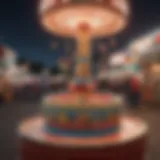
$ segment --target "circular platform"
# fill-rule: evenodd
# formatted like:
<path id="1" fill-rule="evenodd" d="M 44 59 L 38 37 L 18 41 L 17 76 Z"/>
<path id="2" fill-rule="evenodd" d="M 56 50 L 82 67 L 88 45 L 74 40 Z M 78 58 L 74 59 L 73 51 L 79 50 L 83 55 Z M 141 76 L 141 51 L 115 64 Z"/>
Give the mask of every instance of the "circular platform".
<path id="1" fill-rule="evenodd" d="M 42 117 L 36 117 L 26 120 L 20 124 L 18 131 L 20 139 L 21 147 L 21 160 L 36 160 L 34 159 L 43 160 L 76 160 L 118 160 L 143 160 L 144 158 L 145 149 L 148 130 L 147 125 L 141 121 L 142 120 L 126 117 L 121 117 L 121 128 L 119 133 L 115 135 L 106 136 L 100 137 L 93 137 L 87 138 L 65 137 L 54 135 L 50 135 L 46 133 L 44 129 L 45 121 Z"/>

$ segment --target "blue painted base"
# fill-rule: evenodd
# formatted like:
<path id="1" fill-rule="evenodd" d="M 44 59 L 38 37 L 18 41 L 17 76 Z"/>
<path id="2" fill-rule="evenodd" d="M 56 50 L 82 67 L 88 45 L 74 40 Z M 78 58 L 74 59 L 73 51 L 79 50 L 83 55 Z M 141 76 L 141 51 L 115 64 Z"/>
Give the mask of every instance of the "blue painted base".
<path id="1" fill-rule="evenodd" d="M 119 129 L 119 127 L 115 126 L 117 127 L 106 128 L 108 129 L 103 130 L 87 131 L 75 131 L 65 130 L 57 128 L 53 128 L 45 126 L 47 127 L 44 128 L 47 133 L 54 134 L 55 136 L 55 134 L 63 136 L 74 137 L 96 137 L 100 136 L 109 135 L 116 133 L 118 133 Z"/>

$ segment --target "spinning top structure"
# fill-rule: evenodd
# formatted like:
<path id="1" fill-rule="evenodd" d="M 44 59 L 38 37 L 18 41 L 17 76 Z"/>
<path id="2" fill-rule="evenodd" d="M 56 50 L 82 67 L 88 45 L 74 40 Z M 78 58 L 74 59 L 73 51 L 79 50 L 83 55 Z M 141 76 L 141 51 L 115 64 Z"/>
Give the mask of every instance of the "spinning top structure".
<path id="1" fill-rule="evenodd" d="M 76 61 L 75 72 L 72 86 L 77 86 L 81 85 L 86 86 L 92 82 L 91 61 L 91 42 L 92 38 L 95 38 L 103 36 L 110 36 L 115 34 L 123 30 L 126 26 L 128 22 L 129 14 L 129 6 L 127 0 L 42 0 L 40 4 L 39 10 L 39 14 L 41 23 L 46 30 L 50 33 L 68 37 L 72 37 L 76 39 L 77 43 L 77 54 L 75 60 Z"/>

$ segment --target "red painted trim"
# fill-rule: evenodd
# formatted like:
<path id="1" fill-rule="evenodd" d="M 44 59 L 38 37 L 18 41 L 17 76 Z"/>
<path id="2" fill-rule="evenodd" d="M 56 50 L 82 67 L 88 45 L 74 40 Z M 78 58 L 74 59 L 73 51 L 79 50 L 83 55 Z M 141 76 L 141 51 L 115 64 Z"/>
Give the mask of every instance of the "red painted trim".
<path id="1" fill-rule="evenodd" d="M 77 122 L 76 124 L 76 121 L 73 125 L 73 123 L 68 123 L 62 124 L 54 122 L 52 122 L 48 123 L 49 126 L 55 128 L 68 129 L 72 130 L 71 129 L 79 130 L 86 129 L 92 130 L 101 129 L 111 128 L 109 127 L 118 126 L 119 124 L 120 123 L 116 120 L 113 121 L 108 122 L 95 122 L 94 124 L 94 122 L 86 124 L 86 122 L 84 126 L 84 123 Z"/>

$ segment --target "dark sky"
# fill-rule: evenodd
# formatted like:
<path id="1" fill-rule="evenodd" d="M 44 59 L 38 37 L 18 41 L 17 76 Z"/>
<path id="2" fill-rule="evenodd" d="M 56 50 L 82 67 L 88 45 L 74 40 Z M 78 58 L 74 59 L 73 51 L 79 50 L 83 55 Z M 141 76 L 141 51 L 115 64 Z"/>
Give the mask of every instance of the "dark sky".
<path id="1" fill-rule="evenodd" d="M 20 56 L 32 61 L 40 61 L 50 66 L 54 64 L 55 60 L 60 56 L 61 56 L 64 50 L 64 46 L 68 40 L 58 37 L 53 37 L 48 34 L 42 30 L 39 24 L 36 13 L 37 0 L 1 0 L 0 9 L 0 43 L 8 44 L 18 51 Z M 134 37 L 138 36 L 160 26 L 160 0 L 133 0 L 132 4 L 132 8 L 133 16 L 129 27 L 124 32 L 120 34 L 121 41 L 120 46 L 125 44 Z M 60 45 L 54 50 L 50 47 L 51 41 L 58 41 Z"/>

